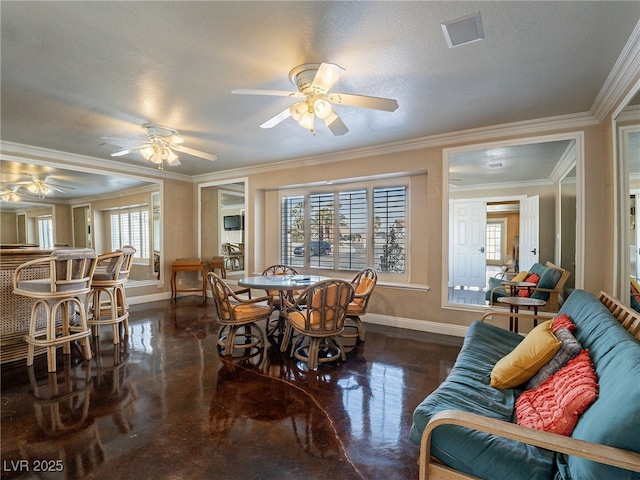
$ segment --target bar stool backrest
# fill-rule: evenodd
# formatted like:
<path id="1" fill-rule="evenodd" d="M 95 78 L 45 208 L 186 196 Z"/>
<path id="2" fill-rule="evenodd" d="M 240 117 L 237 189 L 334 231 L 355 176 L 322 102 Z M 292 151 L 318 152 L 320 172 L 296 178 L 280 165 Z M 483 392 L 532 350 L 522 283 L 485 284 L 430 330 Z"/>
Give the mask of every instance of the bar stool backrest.
<path id="1" fill-rule="evenodd" d="M 55 298 L 61 295 L 65 297 L 80 295 L 89 292 L 92 278 L 95 269 L 97 257 L 95 252 L 91 249 L 66 249 L 55 252 L 49 257 L 28 261 L 17 267 L 14 273 L 14 293 L 32 296 L 36 294 L 43 298 Z M 49 268 L 49 278 L 25 279 L 22 273 L 34 267 L 44 266 L 48 264 Z"/>
<path id="2" fill-rule="evenodd" d="M 122 264 L 120 268 L 120 272 L 118 278 L 120 280 L 127 280 L 129 276 L 132 267 L 133 259 L 136 249 L 132 246 L 124 246 L 117 250 L 124 253 Z"/>

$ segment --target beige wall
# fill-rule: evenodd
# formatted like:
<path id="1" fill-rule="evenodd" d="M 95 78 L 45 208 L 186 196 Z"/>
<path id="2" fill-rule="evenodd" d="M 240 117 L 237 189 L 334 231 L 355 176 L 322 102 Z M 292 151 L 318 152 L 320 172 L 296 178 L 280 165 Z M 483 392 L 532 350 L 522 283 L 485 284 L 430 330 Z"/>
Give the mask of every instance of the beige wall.
<path id="1" fill-rule="evenodd" d="M 16 214 L 13 212 L 2 211 L 0 214 L 0 244 L 15 244 L 18 242 L 17 229 L 17 221 Z"/>
<path id="2" fill-rule="evenodd" d="M 371 302 L 370 312 L 405 319 L 467 325 L 479 317 L 478 313 L 459 311 L 441 308 L 442 284 L 447 273 L 442 266 L 443 221 L 442 216 L 442 164 L 443 148 L 462 146 L 454 144 L 438 146 L 320 164 L 307 164 L 303 162 L 295 168 L 277 169 L 277 165 L 266 172 L 249 176 L 248 218 L 252 234 L 246 241 L 249 254 L 247 272 L 259 272 L 268 265 L 280 262 L 279 237 L 279 195 L 277 190 L 283 186 L 391 174 L 395 172 L 409 172 L 411 176 L 410 246 L 411 252 L 408 282 L 414 286 L 428 286 L 428 291 L 424 288 L 405 288 L 380 284 Z M 611 242 L 613 224 L 606 207 L 608 203 L 607 196 L 612 194 L 609 170 L 605 164 L 603 127 L 597 125 L 583 129 L 585 141 L 585 209 L 587 241 L 585 247 L 585 287 L 596 294 L 600 289 L 610 290 L 610 279 L 605 274 L 606 255 L 602 255 L 603 248 Z M 520 189 L 519 194 L 539 194 L 541 214 L 541 261 L 555 260 L 555 185 L 526 192 Z M 485 139 L 474 143 L 508 140 L 504 137 Z M 565 133 L 561 131 L 548 131 L 534 135 Z"/>

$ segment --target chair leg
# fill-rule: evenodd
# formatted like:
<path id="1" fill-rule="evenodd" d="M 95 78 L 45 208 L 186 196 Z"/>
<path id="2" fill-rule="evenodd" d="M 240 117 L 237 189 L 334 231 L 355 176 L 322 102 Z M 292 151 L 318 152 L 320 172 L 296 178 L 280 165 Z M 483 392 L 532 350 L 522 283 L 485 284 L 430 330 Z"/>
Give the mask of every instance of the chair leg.
<path id="1" fill-rule="evenodd" d="M 319 351 L 321 340 L 321 338 L 317 337 L 312 337 L 309 346 L 307 363 L 310 370 L 316 370 L 318 366 L 318 361 Z"/>
<path id="2" fill-rule="evenodd" d="M 285 353 L 291 341 L 293 327 L 292 329 L 291 325 L 287 324 L 285 328 L 283 336 L 280 347 L 280 351 Z"/>

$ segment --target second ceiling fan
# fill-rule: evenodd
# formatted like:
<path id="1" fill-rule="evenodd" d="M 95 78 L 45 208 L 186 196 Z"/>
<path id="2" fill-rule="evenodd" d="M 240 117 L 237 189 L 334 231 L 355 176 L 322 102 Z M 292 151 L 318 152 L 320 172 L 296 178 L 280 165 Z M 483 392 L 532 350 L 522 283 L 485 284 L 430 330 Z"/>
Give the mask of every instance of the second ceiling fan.
<path id="1" fill-rule="evenodd" d="M 289 72 L 290 81 L 298 88 L 298 92 L 270 90 L 240 89 L 231 90 L 233 94 L 284 96 L 302 99 L 259 126 L 262 128 L 271 128 L 290 117 L 294 118 L 300 125 L 314 133 L 314 123 L 315 117 L 320 118 L 334 135 L 344 135 L 349 130 L 339 117 L 332 104 L 337 104 L 374 109 L 392 112 L 399 108 L 396 100 L 384 98 L 333 92 L 329 91 L 338 80 L 345 70 L 336 64 L 323 63 L 319 64 L 306 64 L 296 67 Z"/>

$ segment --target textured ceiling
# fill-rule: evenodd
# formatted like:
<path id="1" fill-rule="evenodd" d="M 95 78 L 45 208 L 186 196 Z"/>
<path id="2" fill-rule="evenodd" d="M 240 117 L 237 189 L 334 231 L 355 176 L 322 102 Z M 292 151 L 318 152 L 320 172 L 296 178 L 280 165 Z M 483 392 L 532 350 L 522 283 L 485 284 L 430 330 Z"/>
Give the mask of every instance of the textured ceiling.
<path id="1" fill-rule="evenodd" d="M 640 2 L 313 2 L 2 2 L 1 9 L 1 135 L 3 141 L 36 146 L 142 167 L 155 168 L 136 152 L 115 159 L 110 153 L 135 145 L 146 137 L 141 125 L 148 122 L 175 127 L 191 147 L 218 155 L 216 163 L 181 154 L 182 165 L 166 170 L 191 176 L 276 161 L 308 157 L 491 125 L 589 111 L 639 19 Z M 258 126 L 294 102 L 291 98 L 231 95 L 234 88 L 293 90 L 287 76 L 291 68 L 307 62 L 334 62 L 346 69 L 333 91 L 396 98 L 400 107 L 392 113 L 337 105 L 336 109 L 350 131 L 342 137 L 335 137 L 322 125 L 314 137 L 290 119 L 269 130 Z M 480 11 L 485 37 L 481 42 L 448 49 L 440 23 Z"/>

